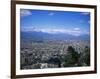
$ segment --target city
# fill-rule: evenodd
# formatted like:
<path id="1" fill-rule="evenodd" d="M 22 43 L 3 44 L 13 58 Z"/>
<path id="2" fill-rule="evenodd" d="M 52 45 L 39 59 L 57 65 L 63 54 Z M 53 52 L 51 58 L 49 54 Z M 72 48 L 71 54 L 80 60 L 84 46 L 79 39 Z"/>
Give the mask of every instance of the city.
<path id="1" fill-rule="evenodd" d="M 80 40 L 66 40 L 64 41 L 38 41 L 36 42 L 32 41 L 25 41 L 21 43 L 21 69 L 37 69 L 50 68 L 54 68 L 69 67 L 74 67 L 85 66 L 89 66 L 90 64 L 90 42 L 85 40 L 86 41 Z"/>

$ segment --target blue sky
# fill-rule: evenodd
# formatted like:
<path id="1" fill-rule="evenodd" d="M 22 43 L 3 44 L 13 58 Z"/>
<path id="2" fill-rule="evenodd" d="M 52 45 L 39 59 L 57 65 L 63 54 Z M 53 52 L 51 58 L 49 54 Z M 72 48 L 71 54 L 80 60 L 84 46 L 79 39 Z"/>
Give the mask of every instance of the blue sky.
<path id="1" fill-rule="evenodd" d="M 70 34 L 76 36 L 78 36 L 82 34 L 89 34 L 90 32 L 90 13 L 86 12 L 76 12 L 62 11 L 58 11 L 42 10 L 35 10 L 25 9 L 21 9 L 20 12 L 21 27 L 21 31 L 39 31 L 53 34 L 58 33 L 63 33 Z"/>

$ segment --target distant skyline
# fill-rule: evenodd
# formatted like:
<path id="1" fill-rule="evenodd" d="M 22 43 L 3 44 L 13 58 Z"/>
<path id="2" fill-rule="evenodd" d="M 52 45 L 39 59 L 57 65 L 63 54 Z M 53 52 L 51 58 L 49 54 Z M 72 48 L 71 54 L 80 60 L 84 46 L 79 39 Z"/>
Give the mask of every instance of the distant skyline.
<path id="1" fill-rule="evenodd" d="M 20 9 L 20 19 L 21 31 L 30 32 L 34 31 L 39 32 L 44 32 L 52 34 L 60 33 L 69 34 L 76 36 L 79 36 L 83 34 L 88 34 L 89 36 L 90 32 L 90 13 L 88 12 L 76 12 L 62 11 L 58 11 L 42 10 L 36 10 L 24 9 Z"/>

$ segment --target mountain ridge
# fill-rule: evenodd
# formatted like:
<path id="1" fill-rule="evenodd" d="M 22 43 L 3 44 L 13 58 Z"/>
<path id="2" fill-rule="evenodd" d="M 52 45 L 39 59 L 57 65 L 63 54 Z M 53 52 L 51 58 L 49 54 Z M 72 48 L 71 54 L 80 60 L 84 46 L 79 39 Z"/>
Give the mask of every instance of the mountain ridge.
<path id="1" fill-rule="evenodd" d="M 43 32 L 21 32 L 21 39 L 26 40 L 89 40 L 90 38 L 90 36 L 86 34 L 84 34 L 79 36 L 75 36 L 70 34 L 61 34 L 63 33 L 55 34 L 51 34 Z"/>

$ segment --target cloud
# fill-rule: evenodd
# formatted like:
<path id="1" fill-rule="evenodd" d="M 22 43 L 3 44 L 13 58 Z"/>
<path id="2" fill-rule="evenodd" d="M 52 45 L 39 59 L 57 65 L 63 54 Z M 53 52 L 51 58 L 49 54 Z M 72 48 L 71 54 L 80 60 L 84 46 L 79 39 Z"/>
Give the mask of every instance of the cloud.
<path id="1" fill-rule="evenodd" d="M 21 30 L 22 31 L 26 32 L 31 31 L 35 31 L 34 28 L 35 27 L 23 27 L 22 25 Z"/>
<path id="2" fill-rule="evenodd" d="M 90 20 L 85 20 L 87 21 L 83 20 L 78 21 L 83 24 L 83 23 L 87 23 L 90 24 Z"/>
<path id="3" fill-rule="evenodd" d="M 47 15 L 52 16 L 55 14 L 52 12 Z"/>
<path id="4" fill-rule="evenodd" d="M 27 16 L 32 15 L 31 11 L 23 9 L 21 9 L 20 12 L 21 16 Z"/>
<path id="5" fill-rule="evenodd" d="M 74 30 L 80 30 L 80 28 L 74 28 Z"/>
<path id="6" fill-rule="evenodd" d="M 91 13 L 87 12 L 81 12 L 82 15 L 89 15 Z"/>
<path id="7" fill-rule="evenodd" d="M 85 31 L 86 30 L 81 30 L 80 28 L 66 29 L 47 29 L 49 28 L 45 29 L 37 29 L 33 27 L 25 27 L 21 29 L 21 31 L 25 31 L 28 32 L 26 31 L 30 32 L 28 31 L 33 32 L 42 32 L 52 34 L 59 34 L 60 33 L 65 34 L 69 34 L 75 36 L 79 36 L 83 34 L 85 34 L 89 35 L 89 32 Z"/>

